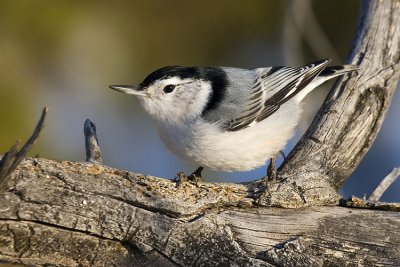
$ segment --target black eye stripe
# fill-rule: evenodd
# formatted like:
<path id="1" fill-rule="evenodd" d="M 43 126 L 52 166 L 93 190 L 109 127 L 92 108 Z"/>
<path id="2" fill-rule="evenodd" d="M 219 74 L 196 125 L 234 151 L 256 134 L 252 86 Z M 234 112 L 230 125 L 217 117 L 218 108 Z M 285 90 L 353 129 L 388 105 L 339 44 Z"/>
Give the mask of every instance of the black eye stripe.
<path id="1" fill-rule="evenodd" d="M 163 90 L 165 93 L 170 93 L 174 91 L 175 87 L 175 85 L 169 84 L 170 85 L 166 85 Z"/>

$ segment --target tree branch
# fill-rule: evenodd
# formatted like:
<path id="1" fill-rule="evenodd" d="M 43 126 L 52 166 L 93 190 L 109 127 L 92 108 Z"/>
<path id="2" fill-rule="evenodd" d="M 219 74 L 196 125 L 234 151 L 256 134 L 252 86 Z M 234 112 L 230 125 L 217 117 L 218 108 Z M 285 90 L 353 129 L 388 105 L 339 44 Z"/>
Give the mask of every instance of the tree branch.
<path id="1" fill-rule="evenodd" d="M 46 106 L 42 111 L 41 116 L 31 136 L 27 141 L 23 147 L 18 152 L 18 149 L 20 142 L 19 140 L 11 147 L 9 151 L 5 153 L 5 154 L 0 161 L 0 188 L 4 184 L 5 180 L 10 173 L 15 170 L 18 165 L 25 157 L 30 150 L 37 139 L 42 129 L 48 109 Z"/>
<path id="2" fill-rule="evenodd" d="M 94 123 L 91 120 L 87 119 L 84 124 L 85 145 L 86 151 L 86 161 L 91 163 L 98 164 L 102 164 L 103 160 L 102 159 L 101 151 L 99 145 L 97 136 L 96 131 L 96 127 Z"/>
<path id="3" fill-rule="evenodd" d="M 357 34 L 355 38 L 353 47 L 348 63 L 357 64 L 361 67 L 357 76 L 342 79 L 333 87 L 316 117 L 309 128 L 300 141 L 288 156 L 278 173 L 278 180 L 271 182 L 265 190 L 265 194 L 261 197 L 260 204 L 287 207 L 296 207 L 320 204 L 337 204 L 340 198 L 337 194 L 338 190 L 353 172 L 372 144 L 381 126 L 396 87 L 400 72 L 400 8 L 399 1 L 370 1 L 364 0 L 362 4 Z M 261 188 L 257 182 L 252 186 Z"/>
<path id="4" fill-rule="evenodd" d="M 246 187 L 239 185 L 200 183 L 199 187 L 188 183 L 176 188 L 173 181 L 126 172 L 96 164 L 66 162 L 59 162 L 43 159 L 28 159 L 23 161 L 7 182 L 8 191 L 0 195 L 0 259 L 27 264 L 55 264 L 93 266 L 108 265 L 107 260 L 120 261 L 117 266 L 132 266 L 129 262 L 133 257 L 142 259 L 144 263 L 158 259 L 173 266 L 214 265 L 262 266 L 279 265 L 286 262 L 290 265 L 317 266 L 330 264 L 334 266 L 357 265 L 372 265 L 380 263 L 384 257 L 387 264 L 399 265 L 400 252 L 397 248 L 400 236 L 397 230 L 400 225 L 400 213 L 362 209 L 352 209 L 337 207 L 317 207 L 299 210 L 261 207 L 252 208 L 252 199 L 246 198 Z"/>
<path id="5" fill-rule="evenodd" d="M 375 202 L 379 201 L 379 200 L 383 194 L 397 179 L 400 175 L 400 168 L 394 168 L 376 187 L 373 191 L 368 199 L 368 201 Z"/>

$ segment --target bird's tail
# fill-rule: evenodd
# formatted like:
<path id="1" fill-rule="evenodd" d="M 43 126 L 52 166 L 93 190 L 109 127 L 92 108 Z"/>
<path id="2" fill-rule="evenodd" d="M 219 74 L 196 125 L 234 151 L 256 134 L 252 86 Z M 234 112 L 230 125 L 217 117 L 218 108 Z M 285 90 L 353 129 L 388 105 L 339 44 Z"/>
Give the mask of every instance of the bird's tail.
<path id="1" fill-rule="evenodd" d="M 344 65 L 340 66 L 329 66 L 324 69 L 318 76 L 322 78 L 322 77 L 326 77 L 328 79 L 334 78 L 334 77 L 342 75 L 346 73 L 355 71 L 359 70 L 359 66 L 355 65 Z"/>
<path id="2" fill-rule="evenodd" d="M 304 89 L 296 96 L 299 102 L 300 101 L 307 95 L 307 94 L 320 85 L 326 81 L 341 75 L 359 70 L 359 66 L 355 65 L 344 65 L 340 66 L 328 66 L 320 72 L 318 76 Z"/>

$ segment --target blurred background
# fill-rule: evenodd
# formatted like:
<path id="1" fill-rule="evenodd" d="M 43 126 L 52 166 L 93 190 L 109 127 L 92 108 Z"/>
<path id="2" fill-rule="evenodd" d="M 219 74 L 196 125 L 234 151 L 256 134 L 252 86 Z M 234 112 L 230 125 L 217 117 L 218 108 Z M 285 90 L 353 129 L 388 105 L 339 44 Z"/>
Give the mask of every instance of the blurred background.
<path id="1" fill-rule="evenodd" d="M 50 107 L 44 131 L 30 155 L 61 160 L 81 161 L 85 159 L 83 131 L 83 122 L 87 117 L 96 123 L 105 164 L 113 167 L 172 179 L 179 170 L 190 174 L 196 167 L 171 155 L 159 140 L 154 125 L 139 106 L 135 97 L 124 95 L 108 89 L 108 84 L 135 84 L 141 82 L 146 75 L 158 68 L 168 65 L 201 66 L 228 66 L 251 68 L 275 65 L 286 65 L 298 66 L 323 58 L 333 58 L 332 64 L 343 64 L 350 49 L 357 24 L 359 1 L 337 0 L 314 1 L 308 0 L 283 1 L 275 0 L 260 0 L 242 1 L 220 0 L 186 1 L 182 0 L 164 1 L 141 1 L 1 0 L 0 5 L 0 152 L 6 152 L 18 137 L 25 141 L 31 133 L 44 106 Z M 344 186 L 341 193 L 346 196 L 370 194 L 376 184 L 395 167 L 400 166 L 400 105 L 400 92 L 397 90 L 382 129 L 373 146 L 357 170 Z M 323 101 L 329 86 L 317 90 L 306 99 L 304 118 L 296 135 L 285 148 L 286 155 L 307 128 Z M 265 167 L 250 172 L 232 173 L 205 171 L 203 175 L 209 181 L 237 182 L 254 180 L 266 174 Z M 400 201 L 400 179 L 383 196 L 383 201 Z"/>

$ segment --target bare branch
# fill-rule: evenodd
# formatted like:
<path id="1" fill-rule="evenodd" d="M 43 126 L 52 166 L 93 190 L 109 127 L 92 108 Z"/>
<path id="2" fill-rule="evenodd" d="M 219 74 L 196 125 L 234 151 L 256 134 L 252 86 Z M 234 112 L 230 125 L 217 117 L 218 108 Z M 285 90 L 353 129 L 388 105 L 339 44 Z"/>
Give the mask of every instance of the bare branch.
<path id="1" fill-rule="evenodd" d="M 43 127 L 44 122 L 48 109 L 46 106 L 42 111 L 40 118 L 32 134 L 19 152 L 18 148 L 20 141 L 18 140 L 4 156 L 0 162 L 0 187 L 4 182 L 6 178 L 18 165 L 25 157 L 30 150 L 37 139 Z"/>
<path id="2" fill-rule="evenodd" d="M 340 80 L 331 90 L 324 103 L 310 127 L 296 146 L 290 153 L 278 172 L 278 179 L 269 183 L 260 202 L 266 205 L 289 207 L 298 207 L 319 204 L 323 205 L 332 204 L 337 204 L 340 199 L 337 191 L 351 175 L 372 144 L 382 124 L 398 82 L 400 74 L 400 8 L 399 1 L 371 1 L 363 0 L 361 8 L 360 21 L 349 62 L 360 66 L 359 75 Z M 252 185 L 259 190 L 265 189 L 256 182 Z"/>
<path id="3" fill-rule="evenodd" d="M 20 140 L 17 140 L 15 144 L 4 154 L 0 162 L 0 189 L 1 187 L 1 186 L 4 182 L 11 169 L 11 167 L 13 164 L 15 157 L 15 156 L 18 151 L 18 147 L 20 143 Z"/>
<path id="4" fill-rule="evenodd" d="M 98 140 L 96 132 L 96 127 L 94 123 L 89 119 L 87 119 L 84 124 L 85 143 L 86 153 L 86 161 L 89 162 L 96 164 L 102 164 L 103 160 L 102 159 L 101 151 L 98 142 Z"/>
<path id="5" fill-rule="evenodd" d="M 376 202 L 379 201 L 379 200 L 383 194 L 396 180 L 400 175 L 400 168 L 394 168 L 376 187 L 371 194 L 368 199 L 368 201 L 372 202 Z"/>
<path id="6" fill-rule="evenodd" d="M 60 162 L 43 159 L 25 159 L 11 175 L 8 184 L 8 190 L 0 195 L 0 260 L 35 265 L 50 264 L 68 266 L 108 266 L 110 262 L 120 266 L 153 266 L 165 266 L 165 264 L 145 264 L 149 261 L 162 260 L 172 265 L 189 266 L 367 266 L 378 265 L 384 261 L 387 265 L 398 266 L 400 262 L 400 251 L 397 246 L 400 241 L 400 213 L 367 209 L 352 209 L 340 207 L 316 207 L 298 210 L 256 206 L 248 196 L 245 186 L 213 183 L 185 184 L 178 188 L 169 180 L 127 172 L 100 165 L 90 165 L 80 162 Z M 133 261 L 133 257 L 143 262 Z"/>

